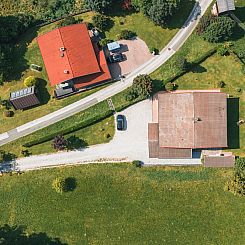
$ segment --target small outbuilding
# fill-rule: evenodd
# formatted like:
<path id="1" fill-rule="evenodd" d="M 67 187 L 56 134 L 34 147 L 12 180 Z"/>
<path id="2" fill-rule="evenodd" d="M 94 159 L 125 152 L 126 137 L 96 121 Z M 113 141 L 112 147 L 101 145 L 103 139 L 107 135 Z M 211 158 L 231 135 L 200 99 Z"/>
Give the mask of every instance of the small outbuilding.
<path id="1" fill-rule="evenodd" d="M 117 42 L 110 42 L 112 43 L 108 43 L 107 46 L 109 51 L 113 53 L 116 52 L 120 51 L 120 47 L 121 48 L 119 43 Z"/>
<path id="2" fill-rule="evenodd" d="M 19 109 L 24 109 L 40 104 L 40 102 L 37 96 L 34 85 L 33 87 L 29 87 L 10 93 L 10 102 L 16 110 Z"/>
<path id="3" fill-rule="evenodd" d="M 228 13 L 226 12 L 234 11 L 235 9 L 235 7 L 234 0 L 216 0 L 216 1 L 213 7 L 212 12 L 215 15 L 219 15 L 223 13 Z"/>

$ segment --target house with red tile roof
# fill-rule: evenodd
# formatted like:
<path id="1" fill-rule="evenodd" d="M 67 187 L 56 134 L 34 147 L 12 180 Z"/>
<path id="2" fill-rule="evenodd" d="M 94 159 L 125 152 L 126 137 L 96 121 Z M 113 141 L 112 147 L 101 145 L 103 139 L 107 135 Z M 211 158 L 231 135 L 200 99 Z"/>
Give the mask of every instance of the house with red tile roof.
<path id="1" fill-rule="evenodd" d="M 81 23 L 58 28 L 38 37 L 37 40 L 48 75 L 51 86 L 54 86 L 62 83 L 71 82 L 73 83 L 75 88 L 79 89 L 94 86 L 111 79 L 110 73 L 103 50 L 99 50 L 97 44 L 93 42 L 85 24 Z"/>
<path id="2" fill-rule="evenodd" d="M 211 149 L 220 149 L 228 147 L 227 136 L 227 95 L 218 89 L 215 90 L 183 90 L 172 92 L 160 92 L 154 96 L 153 101 L 152 113 L 153 122 L 148 124 L 148 132 L 149 154 L 149 158 L 158 158 L 162 159 L 167 158 L 193 158 L 193 151 L 206 149 L 206 156 Z M 226 154 L 219 154 L 224 158 Z M 217 157 L 217 154 L 209 154 Z M 234 160 L 232 156 L 230 160 Z M 214 161 L 218 161 L 216 157 Z"/>

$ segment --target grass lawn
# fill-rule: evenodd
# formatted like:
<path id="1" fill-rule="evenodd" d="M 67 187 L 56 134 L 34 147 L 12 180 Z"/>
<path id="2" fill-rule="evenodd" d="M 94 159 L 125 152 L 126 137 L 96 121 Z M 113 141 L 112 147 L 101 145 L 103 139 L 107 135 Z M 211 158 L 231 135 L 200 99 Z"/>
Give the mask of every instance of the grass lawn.
<path id="1" fill-rule="evenodd" d="M 69 140 L 71 137 L 75 137 L 80 139 L 79 143 L 74 145 L 74 148 L 78 148 L 85 147 L 89 145 L 93 145 L 98 144 L 107 143 L 113 138 L 115 131 L 114 117 L 112 116 L 100 122 L 90 126 L 66 135 L 65 138 Z M 55 152 L 57 151 L 53 149 L 52 145 L 52 141 L 47 142 L 27 148 L 33 155 L 49 153 Z M 18 150 L 20 147 L 19 145 Z M 13 150 L 14 152 L 14 147 Z"/>
<path id="2" fill-rule="evenodd" d="M 29 234 L 43 232 L 52 237 L 56 237 L 69 245 L 92 244 L 174 244 L 193 244 L 205 245 L 209 244 L 236 245 L 243 244 L 245 239 L 245 207 L 243 198 L 236 197 L 223 190 L 225 182 L 232 173 L 232 169 L 205 169 L 197 167 L 191 168 L 165 168 L 161 167 L 143 168 L 136 168 L 128 164 L 102 164 L 100 165 L 87 165 L 46 170 L 25 173 L 19 176 L 5 176 L 0 178 L 0 204 L 1 216 L 0 225 L 25 225 Z M 51 183 L 56 177 L 75 178 L 77 187 L 73 191 L 61 194 L 56 193 L 51 187 Z"/>

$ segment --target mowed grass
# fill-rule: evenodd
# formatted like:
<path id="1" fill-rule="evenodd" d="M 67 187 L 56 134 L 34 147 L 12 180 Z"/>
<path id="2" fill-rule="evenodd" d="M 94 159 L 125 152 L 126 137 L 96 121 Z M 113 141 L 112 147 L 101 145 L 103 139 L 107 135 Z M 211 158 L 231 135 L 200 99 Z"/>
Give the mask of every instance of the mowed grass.
<path id="1" fill-rule="evenodd" d="M 68 167 L 24 173 L 19 176 L 5 176 L 0 178 L 0 203 L 1 217 L 0 224 L 25 225 L 29 233 L 36 232 L 44 232 L 51 237 L 57 237 L 69 245 L 92 244 L 165 244 L 171 245 L 182 244 L 205 245 L 209 244 L 236 245 L 243 244 L 245 239 L 245 206 L 243 198 L 236 197 L 222 189 L 232 173 L 231 169 L 205 169 L 196 167 L 190 168 L 172 168 L 166 167 L 136 168 L 129 164 L 102 164 L 100 165 L 85 165 L 77 167 Z M 74 191 L 61 194 L 56 193 L 51 187 L 51 183 L 56 177 L 75 178 L 77 186 Z"/>
<path id="2" fill-rule="evenodd" d="M 178 89 L 212 89 L 218 87 L 218 82 L 221 81 L 225 82 L 225 87 L 221 90 L 227 93 L 231 97 L 235 98 L 239 98 L 239 108 L 240 114 L 237 121 L 241 118 L 245 118 L 245 77 L 242 71 L 242 65 L 239 61 L 234 55 L 224 56 L 224 57 L 217 54 L 211 57 L 210 57 L 190 72 L 174 81 L 179 85 Z M 245 126 L 241 125 L 239 128 L 240 140 L 240 145 L 239 149 L 232 149 L 235 155 L 245 156 Z M 228 130 L 235 127 L 236 129 L 236 121 L 234 121 L 233 118 L 228 118 L 228 121 L 233 120 L 233 125 L 228 125 Z M 229 137 L 237 137 L 237 135 L 232 135 L 233 132 L 231 132 Z M 235 114 L 229 114 L 232 116 Z"/>

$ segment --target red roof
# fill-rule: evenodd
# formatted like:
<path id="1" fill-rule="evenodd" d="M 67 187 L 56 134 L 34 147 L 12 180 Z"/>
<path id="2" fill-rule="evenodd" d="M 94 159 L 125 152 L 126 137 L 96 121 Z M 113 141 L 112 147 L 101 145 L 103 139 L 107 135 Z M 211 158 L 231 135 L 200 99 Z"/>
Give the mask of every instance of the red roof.
<path id="1" fill-rule="evenodd" d="M 86 26 L 85 24 L 76 24 L 73 25 L 62 27 L 49 32 L 43 35 L 38 37 L 37 39 L 42 55 L 51 85 L 55 85 L 71 79 L 85 76 L 84 79 L 90 75 L 95 73 L 96 81 L 89 79 L 89 83 L 97 83 L 97 79 L 101 82 L 103 78 L 110 79 L 111 77 L 106 62 L 103 51 L 101 54 L 102 58 L 100 59 L 97 57 Z M 64 52 L 60 51 L 61 46 L 65 48 Z M 69 71 L 66 73 L 63 71 Z"/>

